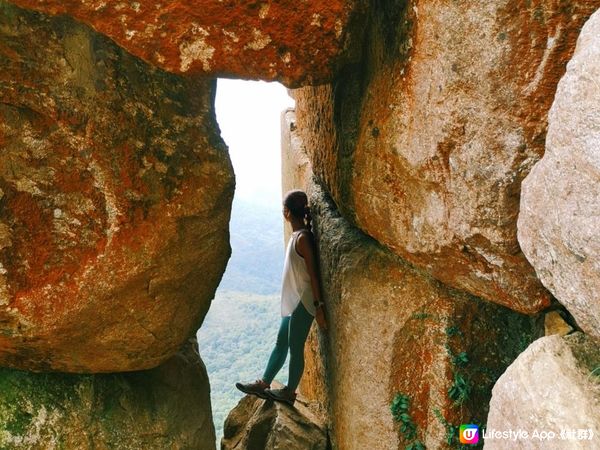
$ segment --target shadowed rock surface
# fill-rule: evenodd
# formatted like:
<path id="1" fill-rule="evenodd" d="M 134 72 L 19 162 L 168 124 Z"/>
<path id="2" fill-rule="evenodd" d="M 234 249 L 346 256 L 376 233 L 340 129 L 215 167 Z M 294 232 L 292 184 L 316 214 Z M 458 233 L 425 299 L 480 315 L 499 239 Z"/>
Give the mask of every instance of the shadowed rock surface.
<path id="1" fill-rule="evenodd" d="M 551 450 L 576 449 L 586 450 L 600 448 L 600 352 L 600 348 L 592 339 L 581 333 L 576 333 L 563 338 L 556 335 L 539 339 L 530 345 L 514 362 L 500 378 L 494 387 L 487 424 L 487 430 L 524 430 L 532 434 L 534 430 L 555 432 L 557 437 L 543 442 L 535 439 L 504 440 L 500 439 L 486 440 L 484 449 L 547 449 Z M 580 434 L 578 430 L 585 430 L 587 438 Z M 561 431 L 576 434 L 564 434 L 561 440 Z"/>
<path id="2" fill-rule="evenodd" d="M 293 408 L 282 403 L 264 400 L 257 397 L 248 395 L 241 399 L 237 406 L 231 411 L 225 422 L 224 429 L 224 436 L 221 442 L 221 450 L 274 450 L 278 449 L 293 450 L 324 450 L 328 448 L 327 435 L 323 423 L 302 402 L 297 400 Z"/>
<path id="3" fill-rule="evenodd" d="M 525 313 L 533 313 L 549 306 L 549 296 L 519 248 L 516 231 L 521 182 L 543 153 L 547 116 L 557 84 L 573 51 L 582 24 L 599 5 L 600 1 L 532 2 L 503 0 L 488 2 L 456 1 L 410 1 L 372 2 L 362 61 L 341 71 L 332 84 L 294 90 L 298 128 L 318 179 L 322 180 L 344 216 L 383 245 L 450 286 Z"/>
<path id="4" fill-rule="evenodd" d="M 66 17 L 50 18 L 38 13 L 24 10 L 0 1 L 0 277 L 0 365 L 24 369 L 70 372 L 110 372 L 153 368 L 171 356 L 200 326 L 229 257 L 228 225 L 234 180 L 228 153 L 220 137 L 212 109 L 214 83 L 205 79 L 183 78 L 155 69 L 128 54 L 108 39 Z"/>
<path id="5" fill-rule="evenodd" d="M 538 162 L 523 183 L 519 221 L 519 241 L 525 254 L 534 267 L 541 281 L 572 314 L 581 328 L 590 335 L 600 338 L 600 186 L 600 62 L 600 12 L 596 12 L 583 27 L 573 58 L 568 64 L 566 73 L 559 83 L 555 99 L 549 114 L 549 128 L 544 157 Z"/>
<path id="6" fill-rule="evenodd" d="M 204 365 L 199 356 L 196 339 L 189 339 L 177 354 L 156 368 L 142 371 L 116 374 L 92 374 L 34 373 L 4 368 L 0 370 L 0 448 L 8 450 L 26 449 L 31 450 L 66 449 L 90 450 L 111 448 L 126 450 L 155 449 L 215 450 L 215 436 L 210 409 L 209 383 Z"/>
<path id="7" fill-rule="evenodd" d="M 354 47 L 350 46 L 351 38 L 361 36 L 361 22 L 367 2 L 362 0 L 342 0 L 301 2 L 290 0 L 273 2 L 249 1 L 172 0 L 168 1 L 152 0 L 110 2 L 100 1 L 83 2 L 76 0 L 13 0 L 15 4 L 54 14 L 65 13 L 92 26 L 100 32 L 110 37 L 131 53 L 159 67 L 175 73 L 189 73 L 280 81 L 289 86 L 328 81 L 339 66 L 353 58 Z"/>

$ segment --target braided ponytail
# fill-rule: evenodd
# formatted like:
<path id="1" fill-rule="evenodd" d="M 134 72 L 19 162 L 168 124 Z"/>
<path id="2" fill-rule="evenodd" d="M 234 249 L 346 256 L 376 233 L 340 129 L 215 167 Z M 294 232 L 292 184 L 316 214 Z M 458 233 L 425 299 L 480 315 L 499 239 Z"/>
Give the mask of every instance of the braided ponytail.
<path id="1" fill-rule="evenodd" d="M 312 217 L 310 208 L 307 204 L 304 209 L 304 222 L 309 231 L 312 231 L 311 220 L 312 222 Z"/>

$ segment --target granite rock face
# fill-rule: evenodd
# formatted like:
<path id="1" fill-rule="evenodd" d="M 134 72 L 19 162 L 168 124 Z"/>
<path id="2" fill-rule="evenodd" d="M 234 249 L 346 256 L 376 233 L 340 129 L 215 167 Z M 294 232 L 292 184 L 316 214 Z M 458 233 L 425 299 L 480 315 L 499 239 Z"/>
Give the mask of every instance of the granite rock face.
<path id="1" fill-rule="evenodd" d="M 555 99 L 549 114 L 549 127 L 544 157 L 537 163 L 522 185 L 521 206 L 518 224 L 518 238 L 525 254 L 534 267 L 541 281 L 570 312 L 583 330 L 600 339 L 600 98 L 600 10 L 592 16 L 582 29 L 574 56 L 568 64 L 566 73 L 559 83 Z"/>
<path id="2" fill-rule="evenodd" d="M 312 168 L 297 127 L 295 111 L 292 109 L 287 109 L 281 113 L 281 138 L 282 198 L 288 191 L 296 189 L 305 190 L 309 179 L 313 174 Z M 292 230 L 288 223 L 284 221 L 284 245 L 287 245 Z"/>
<path id="3" fill-rule="evenodd" d="M 197 342 L 190 338 L 177 354 L 158 367 L 143 371 L 115 374 L 88 374 L 34 373 L 4 368 L 0 370 L 0 448 L 8 450 L 18 449 L 41 450 L 65 448 L 85 450 L 114 448 L 129 450 L 169 448 L 207 450 L 215 450 L 215 434 L 210 411 L 210 391 L 206 370 L 198 354 Z"/>
<path id="4" fill-rule="evenodd" d="M 296 115 L 294 109 L 288 109 L 281 114 L 281 139 L 282 145 L 281 149 L 282 169 L 282 195 L 293 189 L 304 189 L 308 184 L 309 179 L 313 172 L 312 167 L 298 130 Z"/>
<path id="5" fill-rule="evenodd" d="M 315 415 L 298 400 L 293 408 L 281 403 L 264 400 L 254 396 L 245 396 L 230 413 L 225 422 L 224 429 L 224 436 L 221 442 L 221 450 L 327 450 L 328 446 L 327 434 L 324 427 L 319 418 Z"/>
<path id="6" fill-rule="evenodd" d="M 228 226 L 234 179 L 226 147 L 218 135 L 212 105 L 215 84 L 204 79 L 183 78 L 157 70 L 126 53 L 108 39 L 66 17 L 50 18 L 0 1 L 0 267 L 0 365 L 36 371 L 89 372 L 129 371 L 154 367 L 173 355 L 185 340 L 199 328 L 229 257 Z"/>
<path id="7" fill-rule="evenodd" d="M 348 223 L 337 211 L 334 204 L 316 184 L 310 184 L 309 191 L 320 252 L 326 307 L 330 328 L 326 335 L 318 331 L 306 355 L 307 362 L 300 389 L 309 400 L 321 402 L 328 413 L 334 448 L 369 448 L 402 449 L 419 441 L 429 448 L 451 448 L 447 440 L 458 438 L 451 427 L 464 423 L 484 423 L 492 387 L 497 378 L 524 348 L 542 333 L 540 321 L 450 289 L 411 266 Z M 408 397 L 408 413 L 415 428 L 414 436 L 401 432 L 401 424 L 393 419 L 390 407 L 398 395 Z"/>
<path id="8" fill-rule="evenodd" d="M 583 22 L 600 6 L 600 1 L 574 1 L 567 4 L 501 0 L 489 2 L 454 1 L 404 2 L 375 2 L 371 9 L 363 60 L 341 72 L 332 84 L 295 90 L 297 122 L 317 177 L 324 182 L 343 215 L 379 242 L 448 285 L 524 313 L 533 313 L 549 306 L 549 296 L 518 246 L 517 231 L 521 182 L 543 153 L 547 112 Z"/>
<path id="9" fill-rule="evenodd" d="M 600 448 L 600 379 L 598 375 L 600 364 L 600 347 L 587 336 L 581 333 L 576 333 L 563 338 L 557 335 L 544 337 L 531 344 L 514 362 L 500 378 L 494 387 L 486 429 L 499 431 L 521 429 L 529 432 L 530 437 L 535 430 L 556 432 L 556 438 L 542 442 L 535 439 L 520 439 L 516 441 L 497 439 L 487 439 L 484 446 L 485 450 L 506 449 L 535 449 L 542 448 L 551 450 Z M 578 434 L 580 430 L 584 430 L 586 434 Z"/>
<path id="10" fill-rule="evenodd" d="M 365 0 L 341 0 L 310 2 L 287 0 L 274 2 L 245 0 L 240 2 L 197 0 L 148 0 L 111 2 L 99 1 L 83 2 L 76 0 L 13 0 L 15 4 L 53 14 L 67 14 L 93 27 L 133 54 L 165 70 L 177 73 L 199 74 L 280 81 L 289 86 L 328 81 L 338 67 L 353 58 L 354 47 L 349 46 L 351 38 L 361 34 L 360 22 L 366 5 Z"/>

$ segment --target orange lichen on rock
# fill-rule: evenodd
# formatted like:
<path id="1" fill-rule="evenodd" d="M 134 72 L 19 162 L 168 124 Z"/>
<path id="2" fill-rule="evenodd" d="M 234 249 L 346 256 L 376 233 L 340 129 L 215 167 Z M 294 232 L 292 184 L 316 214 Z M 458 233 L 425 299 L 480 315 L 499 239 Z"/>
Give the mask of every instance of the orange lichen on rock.
<path id="1" fill-rule="evenodd" d="M 289 0 L 275 2 L 246 0 L 242 2 L 195 0 L 191 1 L 173 0 L 168 1 L 148 0 L 113 2 L 94 2 L 42 0 L 14 0 L 14 4 L 52 14 L 67 14 L 93 27 L 133 54 L 161 68 L 176 73 L 195 73 L 281 81 L 289 86 L 328 81 L 337 67 L 348 59 L 353 49 L 349 48 L 350 35 L 360 32 L 360 27 L 353 23 L 366 3 L 358 0 L 343 0 L 312 2 L 301 2 Z"/>
<path id="2" fill-rule="evenodd" d="M 57 370 L 67 372 L 110 372 L 153 368 L 171 356 L 200 326 L 229 257 L 228 228 L 234 177 L 226 149 L 219 137 L 212 109 L 213 81 L 173 75 L 153 67 L 132 56 L 105 37 L 67 17 L 50 18 L 0 2 L 0 39 L 3 56 L 0 60 L 0 133 L 2 140 L 0 167 L 0 365 L 30 370 Z"/>

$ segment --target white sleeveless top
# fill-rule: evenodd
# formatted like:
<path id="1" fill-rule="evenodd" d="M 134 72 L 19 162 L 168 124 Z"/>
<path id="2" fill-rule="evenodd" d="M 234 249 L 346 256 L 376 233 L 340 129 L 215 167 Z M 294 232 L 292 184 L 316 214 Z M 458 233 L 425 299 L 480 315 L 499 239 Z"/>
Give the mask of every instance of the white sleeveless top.
<path id="1" fill-rule="evenodd" d="M 312 291 L 310 277 L 303 257 L 299 255 L 295 248 L 296 240 L 299 233 L 305 229 L 293 232 L 288 242 L 283 270 L 281 297 L 281 313 L 282 317 L 292 315 L 300 300 L 311 315 L 315 316 L 316 312 Z"/>

